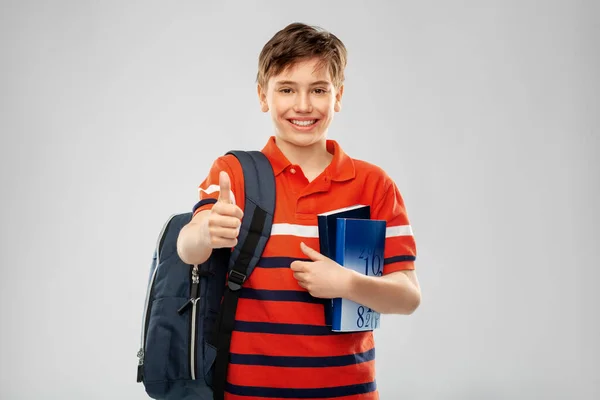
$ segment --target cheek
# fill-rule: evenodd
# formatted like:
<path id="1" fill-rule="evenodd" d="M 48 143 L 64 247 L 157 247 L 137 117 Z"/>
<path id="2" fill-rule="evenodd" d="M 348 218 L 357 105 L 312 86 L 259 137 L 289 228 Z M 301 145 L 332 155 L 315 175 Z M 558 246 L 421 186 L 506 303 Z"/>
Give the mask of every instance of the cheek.
<path id="1" fill-rule="evenodd" d="M 274 116 L 275 117 L 279 117 L 281 116 L 290 110 L 293 106 L 293 104 L 287 104 L 292 102 L 281 100 L 276 100 L 278 101 L 273 101 L 270 106 L 270 110 L 271 109 Z"/>
<path id="2" fill-rule="evenodd" d="M 320 116 L 321 114 L 321 118 L 327 120 L 331 119 L 334 113 L 333 107 L 329 108 L 328 106 L 327 108 L 323 108 L 319 110 Z"/>
<path id="3" fill-rule="evenodd" d="M 333 115 L 335 104 L 335 102 L 330 99 L 320 99 L 319 101 L 315 101 L 314 105 L 317 110 L 324 116 L 328 116 L 330 117 L 332 113 Z"/>

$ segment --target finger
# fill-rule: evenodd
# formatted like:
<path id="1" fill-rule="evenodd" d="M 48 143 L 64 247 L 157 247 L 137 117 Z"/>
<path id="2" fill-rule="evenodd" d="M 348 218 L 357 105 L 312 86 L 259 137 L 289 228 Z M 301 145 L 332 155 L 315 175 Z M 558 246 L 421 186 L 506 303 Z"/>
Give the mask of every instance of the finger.
<path id="1" fill-rule="evenodd" d="M 307 273 L 303 271 L 294 271 L 293 274 L 294 278 L 297 280 L 305 281 L 307 277 Z"/>
<path id="2" fill-rule="evenodd" d="M 233 203 L 231 193 L 231 184 L 230 179 L 226 171 L 221 171 L 219 177 L 219 181 L 220 191 L 218 201 L 220 202 L 232 204 Z"/>
<path id="3" fill-rule="evenodd" d="M 313 261 L 318 261 L 326 259 L 326 257 L 317 251 L 313 249 L 307 245 L 303 242 L 301 242 L 300 246 L 303 253 Z"/>
<path id="4" fill-rule="evenodd" d="M 299 261 L 295 261 L 290 264 L 290 268 L 295 272 L 305 272 L 307 268 L 307 267 L 305 264 L 305 262 Z"/>
<path id="5" fill-rule="evenodd" d="M 214 227 L 210 227 L 209 229 L 211 237 L 220 238 L 227 240 L 232 239 L 236 239 L 239 235 L 239 229 L 235 228 Z"/>
<path id="6" fill-rule="evenodd" d="M 238 242 L 237 239 L 227 239 L 219 237 L 211 237 L 209 245 L 213 248 L 231 248 L 236 246 Z"/>
<path id="7" fill-rule="evenodd" d="M 241 220 L 238 218 L 230 216 L 220 214 L 210 215 L 208 225 L 209 223 L 209 227 L 214 227 L 231 228 L 238 229 L 241 225 Z"/>
<path id="8" fill-rule="evenodd" d="M 213 207 L 213 211 L 218 214 L 224 216 L 234 217 L 241 220 L 243 217 L 243 212 L 240 207 L 234 204 L 230 204 L 219 201 Z"/>
<path id="9" fill-rule="evenodd" d="M 297 282 L 299 286 L 307 290 L 308 290 L 308 283 L 305 282 L 301 280 L 298 280 Z"/>

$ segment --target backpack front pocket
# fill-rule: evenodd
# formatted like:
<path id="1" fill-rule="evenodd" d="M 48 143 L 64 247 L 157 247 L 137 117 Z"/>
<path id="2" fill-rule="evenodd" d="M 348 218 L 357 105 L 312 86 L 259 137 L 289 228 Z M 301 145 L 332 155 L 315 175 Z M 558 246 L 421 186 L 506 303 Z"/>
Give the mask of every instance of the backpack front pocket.
<path id="1" fill-rule="evenodd" d="M 144 380 L 146 384 L 158 383 L 186 379 L 190 379 L 195 368 L 190 368 L 195 359 L 193 348 L 196 340 L 190 340 L 196 329 L 197 318 L 195 318 L 195 313 L 177 313 L 191 299 L 180 297 L 165 297 L 156 299 L 152 302 L 144 356 Z M 157 390 L 168 390 L 168 385 L 163 389 L 159 389 L 159 385 L 155 385 Z M 192 311 L 196 311 L 194 306 Z"/>

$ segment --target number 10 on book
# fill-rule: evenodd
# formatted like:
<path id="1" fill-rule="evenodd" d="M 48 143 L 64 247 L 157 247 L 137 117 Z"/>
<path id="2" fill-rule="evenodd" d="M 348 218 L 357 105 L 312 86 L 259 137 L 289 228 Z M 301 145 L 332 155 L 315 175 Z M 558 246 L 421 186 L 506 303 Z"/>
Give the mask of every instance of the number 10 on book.
<path id="1" fill-rule="evenodd" d="M 363 259 L 365 263 L 365 270 L 364 275 L 371 276 L 382 276 L 382 266 L 381 257 L 377 254 L 376 254 L 372 248 L 367 249 L 362 249 L 360 254 L 359 259 Z"/>

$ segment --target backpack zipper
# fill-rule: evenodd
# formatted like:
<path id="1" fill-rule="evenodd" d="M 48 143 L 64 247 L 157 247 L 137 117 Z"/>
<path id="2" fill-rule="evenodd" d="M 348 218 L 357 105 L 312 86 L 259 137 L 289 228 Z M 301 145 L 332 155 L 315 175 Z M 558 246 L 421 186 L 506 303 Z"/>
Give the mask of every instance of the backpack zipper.
<path id="1" fill-rule="evenodd" d="M 190 336 L 189 349 L 189 363 L 191 379 L 196 380 L 196 357 L 195 357 L 197 341 L 196 337 L 197 321 L 197 303 L 199 300 L 199 290 L 200 280 L 199 267 L 198 265 L 194 265 L 191 271 L 191 285 L 190 298 L 184 305 L 179 308 L 178 313 L 180 315 L 184 314 L 190 307 L 192 308 L 191 313 Z"/>
<path id="2" fill-rule="evenodd" d="M 157 240 L 155 249 L 156 255 L 156 263 L 149 283 L 148 284 L 142 321 L 143 324 L 140 341 L 140 348 L 137 354 L 138 359 L 137 378 L 137 382 L 142 382 L 143 378 L 143 371 L 146 333 L 149 320 L 149 316 L 150 300 L 153 288 L 155 277 L 160 264 L 160 245 L 164 237 L 167 227 L 176 214 L 173 214 L 163 226 Z"/>
<path id="3" fill-rule="evenodd" d="M 191 330 L 190 337 L 190 363 L 191 379 L 194 380 L 196 379 L 196 363 L 195 359 L 196 349 L 196 339 L 197 317 L 197 303 L 199 299 L 198 295 L 199 289 L 199 282 L 198 265 L 194 265 L 192 269 L 192 286 L 191 290 L 192 312 Z"/>

